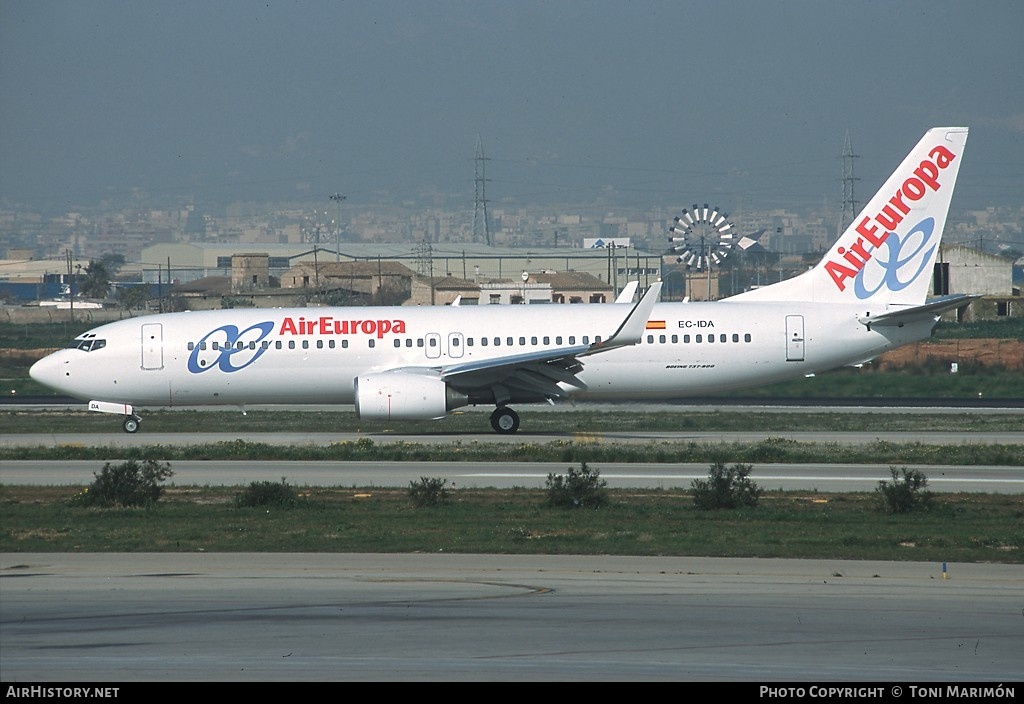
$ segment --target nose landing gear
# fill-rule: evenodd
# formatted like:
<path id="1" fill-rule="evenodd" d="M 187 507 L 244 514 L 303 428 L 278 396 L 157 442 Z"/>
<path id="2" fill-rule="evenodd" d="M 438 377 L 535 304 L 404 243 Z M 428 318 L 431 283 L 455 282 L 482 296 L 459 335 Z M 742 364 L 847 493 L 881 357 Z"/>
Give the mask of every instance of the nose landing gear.
<path id="1" fill-rule="evenodd" d="M 141 418 L 134 413 L 133 405 L 93 400 L 89 402 L 89 410 L 95 412 L 123 415 L 122 427 L 125 432 L 130 433 L 135 433 L 139 430 Z"/>
<path id="2" fill-rule="evenodd" d="M 127 433 L 135 433 L 139 430 L 141 418 L 135 415 L 130 415 L 125 417 L 122 424 L 123 430 Z"/>

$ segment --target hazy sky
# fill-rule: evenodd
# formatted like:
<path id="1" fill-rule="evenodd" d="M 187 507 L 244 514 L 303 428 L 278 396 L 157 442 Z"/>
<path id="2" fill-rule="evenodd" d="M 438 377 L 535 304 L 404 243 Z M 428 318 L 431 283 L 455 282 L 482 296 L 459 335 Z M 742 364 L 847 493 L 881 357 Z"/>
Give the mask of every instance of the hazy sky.
<path id="1" fill-rule="evenodd" d="M 50 210 L 91 204 L 141 188 L 156 198 L 190 195 L 202 202 L 308 198 L 328 202 L 329 193 L 341 192 L 353 203 L 374 202 L 384 191 L 400 199 L 431 190 L 474 198 L 474 151 L 479 135 L 486 154 L 487 196 L 493 205 L 598 199 L 638 208 L 712 201 L 731 211 L 748 207 L 797 207 L 841 200 L 843 135 L 849 130 L 856 155 L 857 200 L 865 201 L 930 126 L 967 125 L 972 129 L 953 207 L 1024 203 L 1024 1 L 814 1 L 402 0 L 216 0 L 0 0 L 0 199 Z"/>

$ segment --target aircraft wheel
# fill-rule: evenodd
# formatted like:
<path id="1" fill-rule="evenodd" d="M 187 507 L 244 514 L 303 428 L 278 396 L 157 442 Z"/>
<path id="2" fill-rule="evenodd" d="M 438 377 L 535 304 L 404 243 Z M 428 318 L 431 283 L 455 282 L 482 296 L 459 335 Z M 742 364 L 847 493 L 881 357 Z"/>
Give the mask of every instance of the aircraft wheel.
<path id="1" fill-rule="evenodd" d="M 517 413 L 511 409 L 506 407 L 500 407 L 493 412 L 490 418 L 492 427 L 497 432 L 503 434 L 509 434 L 514 433 L 518 430 L 520 423 L 520 419 Z"/>
<path id="2" fill-rule="evenodd" d="M 126 416 L 123 422 L 122 426 L 125 432 L 130 433 L 135 433 L 138 431 L 140 424 L 140 419 L 135 416 Z"/>

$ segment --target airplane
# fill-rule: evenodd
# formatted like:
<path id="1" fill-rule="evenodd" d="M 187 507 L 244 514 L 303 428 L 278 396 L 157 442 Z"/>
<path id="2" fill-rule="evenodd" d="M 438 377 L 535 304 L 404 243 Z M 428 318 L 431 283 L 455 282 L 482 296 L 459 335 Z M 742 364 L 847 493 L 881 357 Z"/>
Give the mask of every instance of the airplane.
<path id="1" fill-rule="evenodd" d="M 894 347 L 929 338 L 942 312 L 968 304 L 975 296 L 958 295 L 928 300 L 933 269 L 968 134 L 967 127 L 930 128 L 816 266 L 792 278 L 711 302 L 659 302 L 661 282 L 652 283 L 634 304 L 635 281 L 612 304 L 238 309 L 158 314 L 118 321 L 95 328 L 32 365 L 30 376 L 48 387 L 88 402 L 89 410 L 123 415 L 122 429 L 132 434 L 141 427 L 137 407 L 273 404 L 354 404 L 358 418 L 370 420 L 434 420 L 468 405 L 495 405 L 489 421 L 497 433 L 516 433 L 521 419 L 511 404 L 670 399 L 771 383 L 863 363 Z"/>

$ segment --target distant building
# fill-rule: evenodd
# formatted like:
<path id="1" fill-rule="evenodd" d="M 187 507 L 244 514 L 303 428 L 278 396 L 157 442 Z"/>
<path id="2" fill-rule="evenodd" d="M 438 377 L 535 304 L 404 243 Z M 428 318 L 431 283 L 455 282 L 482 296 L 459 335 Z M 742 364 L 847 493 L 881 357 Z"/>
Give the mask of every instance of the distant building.
<path id="1" fill-rule="evenodd" d="M 686 272 L 686 294 L 691 301 L 712 301 L 720 299 L 719 284 L 720 278 L 718 272 L 714 271 L 706 272 L 696 271 Z"/>
<path id="2" fill-rule="evenodd" d="M 171 288 L 172 305 L 187 310 L 217 310 L 227 308 L 262 308 L 305 307 L 309 303 L 304 292 L 293 289 L 271 288 L 252 289 L 240 291 L 236 290 L 231 277 L 225 276 L 213 276 L 177 284 Z"/>
<path id="3" fill-rule="evenodd" d="M 402 264 L 387 260 L 367 261 L 319 262 L 306 260 L 298 262 L 281 275 L 281 288 L 302 289 L 321 293 L 341 291 L 370 303 L 380 302 L 397 304 L 407 299 L 411 290 L 414 272 Z"/>
<path id="4" fill-rule="evenodd" d="M 939 282 L 946 278 L 946 294 L 960 293 L 1010 296 L 1013 292 L 1012 270 L 1013 262 L 1007 258 L 987 253 L 962 245 L 942 245 L 937 265 L 937 278 Z"/>
<path id="5" fill-rule="evenodd" d="M 224 297 L 230 295 L 232 291 L 232 279 L 227 276 L 211 276 L 171 286 L 171 296 L 179 299 L 187 310 L 200 310 L 221 309 Z"/>
<path id="6" fill-rule="evenodd" d="M 236 254 L 231 257 L 231 287 L 233 292 L 242 292 L 268 288 L 269 284 L 269 255 L 265 253 L 258 254 Z"/>
<path id="7" fill-rule="evenodd" d="M 452 305 L 457 299 L 460 305 L 476 305 L 480 303 L 480 286 L 475 282 L 450 275 L 433 278 L 417 275 L 412 279 L 410 296 L 402 305 Z"/>
<path id="8" fill-rule="evenodd" d="M 530 273 L 527 281 L 548 285 L 550 289 L 550 302 L 574 304 L 579 303 L 605 303 L 615 299 L 614 288 L 593 275 L 583 272 L 567 272 L 546 271 L 538 273 Z"/>
<path id="9" fill-rule="evenodd" d="M 1013 284 L 1013 261 L 1001 256 L 991 254 L 959 244 L 941 246 L 938 260 L 935 265 L 933 295 L 968 294 L 983 296 L 958 313 L 958 320 L 993 319 L 1024 316 L 1024 300 Z"/>
<path id="10" fill-rule="evenodd" d="M 314 261 L 322 265 L 355 262 L 368 266 L 371 272 L 380 260 L 399 263 L 418 275 L 437 280 L 450 276 L 467 281 L 483 282 L 499 280 L 515 280 L 524 270 L 532 273 L 549 271 L 586 273 L 618 292 L 629 280 L 639 280 L 643 288 L 662 276 L 661 256 L 630 248 L 583 249 L 579 248 L 515 248 L 431 243 L 381 244 L 344 243 L 337 252 L 332 245 L 310 249 L 310 244 L 261 244 L 258 248 L 268 256 L 268 276 L 281 279 L 282 286 L 286 286 L 290 270 L 300 262 Z M 153 283 L 167 279 L 169 267 L 171 279 L 184 282 L 213 275 L 232 276 L 233 256 L 248 251 L 244 245 L 215 243 L 165 243 L 146 248 L 142 256 L 143 265 L 142 282 Z"/>
<path id="11" fill-rule="evenodd" d="M 552 300 L 551 286 L 547 283 L 531 282 L 498 281 L 481 284 L 480 289 L 481 304 L 488 305 L 549 304 Z"/>

